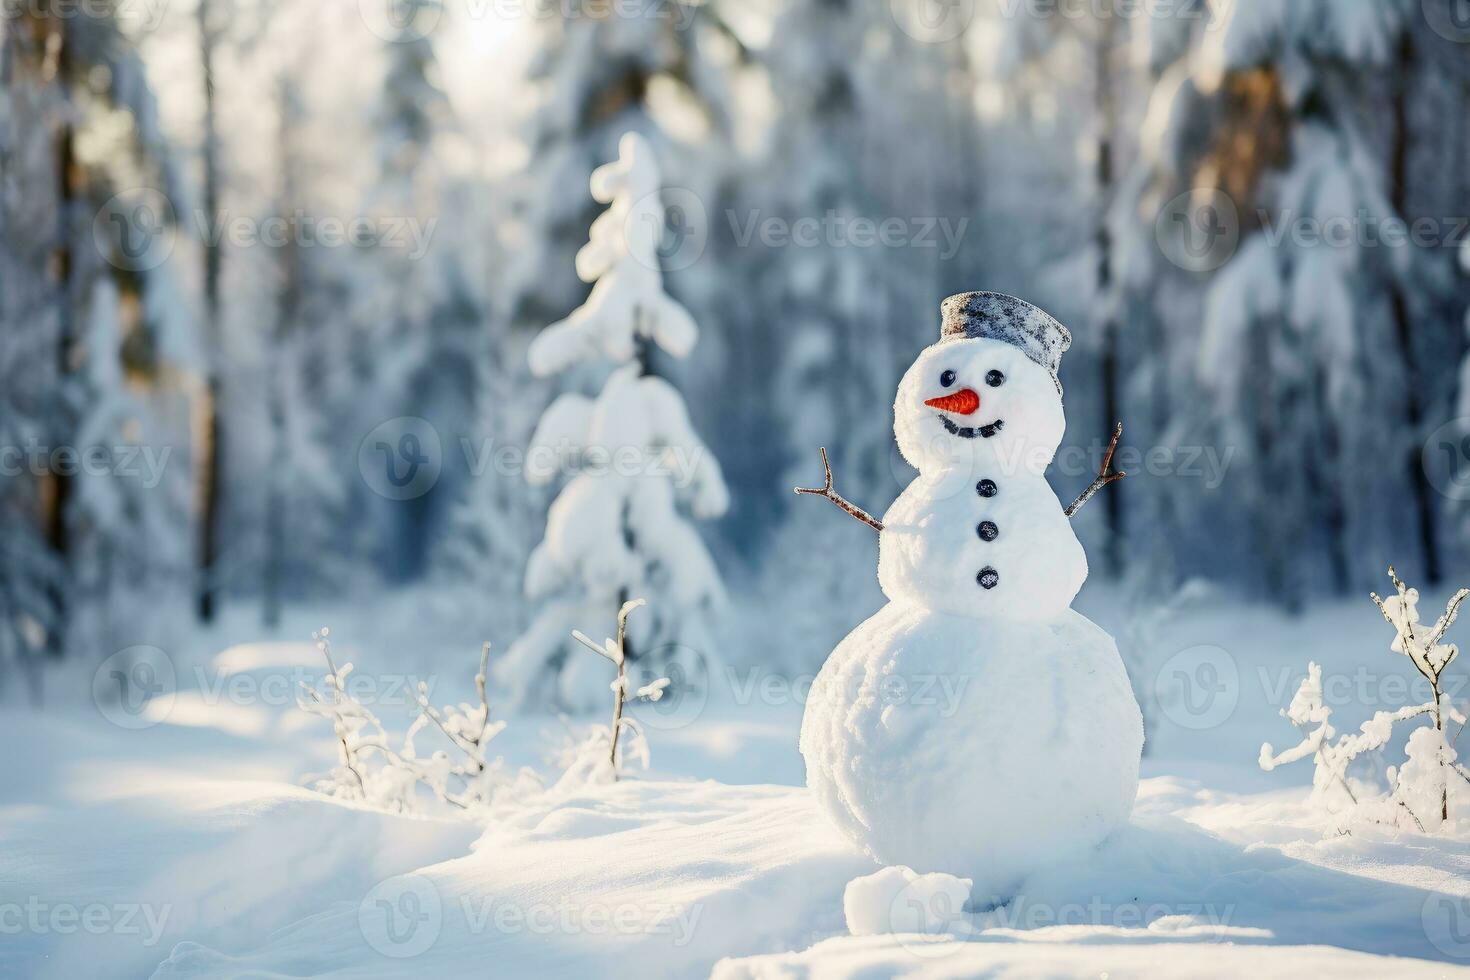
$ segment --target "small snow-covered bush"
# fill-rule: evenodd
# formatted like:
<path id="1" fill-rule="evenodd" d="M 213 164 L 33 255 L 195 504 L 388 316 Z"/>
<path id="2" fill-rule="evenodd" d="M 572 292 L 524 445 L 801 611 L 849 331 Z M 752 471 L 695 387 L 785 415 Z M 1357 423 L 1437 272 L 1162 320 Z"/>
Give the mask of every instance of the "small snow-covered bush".
<path id="1" fill-rule="evenodd" d="M 305 711 L 331 722 L 339 761 L 331 771 L 306 779 L 315 790 L 338 798 L 364 802 L 395 812 L 419 812 L 422 788 L 441 803 L 465 812 L 526 798 L 545 789 L 539 777 L 528 768 L 511 772 L 501 758 L 490 759 L 487 748 L 507 723 L 491 720 L 486 686 L 490 645 L 485 643 L 475 681 L 478 703 L 436 707 L 429 701 L 427 685 L 420 684 L 415 701 L 416 716 L 400 742 L 394 745 L 380 719 L 348 690 L 352 664 L 336 665 L 327 628 L 312 635 L 328 669 L 319 686 L 303 685 L 297 704 Z M 643 727 L 623 711 L 629 701 L 659 702 L 671 682 L 664 676 L 631 691 L 627 669 L 626 646 L 628 616 L 647 603 L 641 599 L 624 603 L 618 614 L 617 638 L 598 644 L 579 631 L 572 631 L 575 641 L 615 665 L 618 673 L 609 686 L 613 696 L 612 723 L 575 731 L 552 761 L 562 772 L 557 787 L 616 782 L 631 763 L 649 768 L 649 745 Z M 421 757 L 415 739 L 436 733 L 448 745 Z"/>
<path id="2" fill-rule="evenodd" d="M 1440 677 L 1459 652 L 1457 646 L 1442 642 L 1470 589 L 1457 592 L 1432 628 L 1419 622 L 1417 590 L 1406 587 L 1390 565 L 1388 572 L 1397 592 L 1385 600 L 1374 593 L 1371 597 L 1396 634 L 1389 649 L 1407 657 L 1431 687 L 1432 700 L 1393 711 L 1378 711 L 1354 733 L 1339 736 L 1331 723 L 1332 709 L 1323 700 L 1321 666 L 1309 662 L 1308 673 L 1282 715 L 1304 733 L 1300 743 L 1279 753 L 1268 743 L 1263 744 L 1258 763 L 1265 770 L 1310 757 L 1314 762 L 1314 799 L 1337 816 L 1339 829 L 1345 832 L 1354 820 L 1433 831 L 1450 821 L 1452 788 L 1470 782 L 1470 770 L 1458 762 L 1454 743 L 1466 722 L 1466 716 L 1445 698 Z M 1429 721 L 1409 734 L 1404 765 L 1386 769 L 1387 791 L 1376 783 L 1350 777 L 1348 768 L 1363 755 L 1380 751 L 1392 738 L 1395 724 L 1421 718 Z M 1456 726 L 1453 736 L 1447 731 L 1447 721 Z"/>
<path id="3" fill-rule="evenodd" d="M 339 798 L 362 801 L 395 812 L 418 812 L 421 785 L 441 802 L 464 812 L 489 805 L 504 795 L 538 791 L 542 786 L 531 771 L 508 772 L 502 760 L 487 758 L 488 745 L 505 728 L 505 721 L 491 721 L 486 686 L 490 644 L 483 646 L 479 671 L 475 679 L 479 703 L 437 708 L 429 702 L 427 687 L 421 683 L 416 697 L 417 715 L 396 749 L 376 715 L 348 691 L 347 680 L 353 668 L 349 662 L 339 668 L 332 657 L 329 628 L 312 635 L 329 668 L 319 689 L 304 684 L 298 703 L 301 709 L 330 721 L 337 741 L 338 763 L 330 772 L 308 778 L 308 783 L 319 791 Z M 438 750 L 420 758 L 414 739 L 432 725 L 455 751 Z"/>
<path id="4" fill-rule="evenodd" d="M 617 669 L 617 675 L 610 685 L 613 696 L 612 722 L 607 726 L 594 726 L 583 736 L 574 735 L 559 756 L 558 762 L 565 771 L 561 782 L 617 782 L 627 762 L 636 761 L 645 771 L 649 765 L 649 747 L 645 731 L 637 721 L 624 715 L 624 708 L 629 696 L 629 680 L 627 675 L 625 649 L 628 616 L 635 610 L 647 604 L 644 599 L 625 602 L 618 613 L 618 639 L 606 638 L 600 646 L 578 630 L 572 630 L 572 637 L 585 648 L 613 663 Z M 631 696 L 638 701 L 658 702 L 671 682 L 665 676 L 639 688 Z"/>

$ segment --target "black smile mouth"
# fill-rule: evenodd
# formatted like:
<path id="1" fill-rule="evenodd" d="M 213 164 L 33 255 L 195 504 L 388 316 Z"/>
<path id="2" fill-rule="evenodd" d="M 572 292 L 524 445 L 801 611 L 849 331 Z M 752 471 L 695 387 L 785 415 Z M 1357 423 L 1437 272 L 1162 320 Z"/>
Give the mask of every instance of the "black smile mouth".
<path id="1" fill-rule="evenodd" d="M 1004 424 L 1003 420 L 998 419 L 990 424 L 977 427 L 962 427 L 958 425 L 945 415 L 939 415 L 938 417 L 948 432 L 966 439 L 973 439 L 977 437 L 990 438 L 1000 432 Z"/>

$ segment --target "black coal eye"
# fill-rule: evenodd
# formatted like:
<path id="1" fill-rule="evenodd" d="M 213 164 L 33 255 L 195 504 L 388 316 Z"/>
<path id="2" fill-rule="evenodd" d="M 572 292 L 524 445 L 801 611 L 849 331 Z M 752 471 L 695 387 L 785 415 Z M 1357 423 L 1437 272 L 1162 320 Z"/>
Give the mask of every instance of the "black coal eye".
<path id="1" fill-rule="evenodd" d="M 986 375 L 985 380 L 987 385 L 991 387 L 998 387 L 1005 383 L 1005 376 L 1000 370 L 991 370 Z"/>
<path id="2" fill-rule="evenodd" d="M 945 370 L 940 377 L 940 385 L 946 388 L 953 386 L 957 379 L 956 371 L 951 370 Z"/>

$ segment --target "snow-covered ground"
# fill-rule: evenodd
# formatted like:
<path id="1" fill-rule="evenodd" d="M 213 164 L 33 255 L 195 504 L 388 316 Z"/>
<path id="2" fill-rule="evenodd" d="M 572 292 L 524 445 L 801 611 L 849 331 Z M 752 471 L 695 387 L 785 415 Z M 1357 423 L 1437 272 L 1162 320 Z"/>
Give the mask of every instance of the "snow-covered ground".
<path id="1" fill-rule="evenodd" d="M 1133 823 L 1087 861 L 1034 874 L 1011 904 L 984 912 L 958 911 L 928 934 L 851 935 L 843 901 L 848 882 L 879 870 L 829 828 L 805 790 L 796 741 L 806 677 L 740 666 L 716 669 L 712 696 L 639 709 L 652 739 L 653 769 L 615 786 L 563 786 L 509 801 L 483 820 L 391 815 L 323 798 L 300 787 L 304 776 L 331 766 L 333 745 L 324 724 L 293 707 L 293 683 L 318 671 L 309 642 L 234 643 L 251 632 L 244 621 L 169 651 L 178 691 L 127 717 L 60 695 L 45 714 L 8 707 L 0 719 L 0 975 L 50 977 L 721 976 L 1470 976 L 1470 836 L 1463 823 L 1438 837 L 1383 830 L 1324 837 L 1324 821 L 1305 805 L 1312 772 L 1306 763 L 1262 773 L 1255 762 L 1262 741 L 1290 744 L 1294 732 L 1278 715 L 1312 657 L 1344 681 L 1326 693 L 1346 725 L 1416 697 L 1406 662 L 1386 653 L 1387 630 L 1367 600 L 1324 607 L 1299 620 L 1206 598 L 1169 621 L 1128 629 L 1116 598 L 1092 592 L 1082 606 L 1133 649 L 1134 684 L 1160 694 Z M 350 614 L 304 613 L 285 632 L 302 636 L 325 615 L 385 723 L 406 723 L 408 696 L 394 686 L 425 679 L 438 703 L 467 694 L 477 658 L 470 638 L 425 640 L 402 595 Z M 494 744 L 511 764 L 546 767 L 547 750 L 566 736 L 560 719 L 517 717 Z M 856 909 L 865 922 L 905 919 L 902 893 L 891 908 Z"/>

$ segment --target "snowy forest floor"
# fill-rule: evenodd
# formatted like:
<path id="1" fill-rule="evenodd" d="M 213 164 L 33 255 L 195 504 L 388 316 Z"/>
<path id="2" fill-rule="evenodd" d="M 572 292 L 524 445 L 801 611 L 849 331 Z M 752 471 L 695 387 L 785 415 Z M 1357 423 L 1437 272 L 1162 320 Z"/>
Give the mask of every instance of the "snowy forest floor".
<path id="1" fill-rule="evenodd" d="M 1265 774 L 1255 764 L 1261 741 L 1291 745 L 1294 731 L 1279 716 L 1311 658 L 1350 680 L 1333 719 L 1340 729 L 1417 692 L 1398 689 L 1409 665 L 1387 653 L 1383 624 L 1365 598 L 1296 617 L 1209 599 L 1134 639 L 1149 650 L 1129 664 L 1141 690 L 1182 671 L 1216 693 L 1189 707 L 1156 708 L 1134 822 L 1085 864 L 1038 872 L 1010 907 L 963 917 L 959 935 L 849 936 L 842 902 L 847 882 L 877 869 L 832 833 L 806 793 L 796 738 L 802 707 L 787 678 L 764 669 L 720 669 L 709 703 L 650 722 L 653 768 L 614 787 L 561 787 L 506 804 L 482 820 L 394 816 L 330 800 L 300 787 L 304 775 L 330 767 L 334 748 L 324 723 L 301 712 L 271 681 L 319 672 L 309 642 L 235 643 L 244 623 L 191 639 L 168 716 L 142 731 L 112 726 L 88 702 L 0 713 L 0 975 L 54 977 L 708 976 L 1341 976 L 1470 976 L 1470 833 L 1364 832 L 1324 837 L 1322 818 L 1306 806 L 1312 770 L 1304 763 Z M 434 677 L 436 703 L 467 694 L 476 648 L 403 626 L 409 595 L 360 609 L 293 614 L 281 636 L 332 621 L 340 653 L 367 676 L 389 677 L 384 664 Z M 494 746 L 510 763 L 547 769 L 546 750 L 566 733 L 557 718 L 514 717 Z M 1082 607 L 1129 644 L 1124 624 L 1108 621 L 1109 597 L 1092 592 Z"/>

